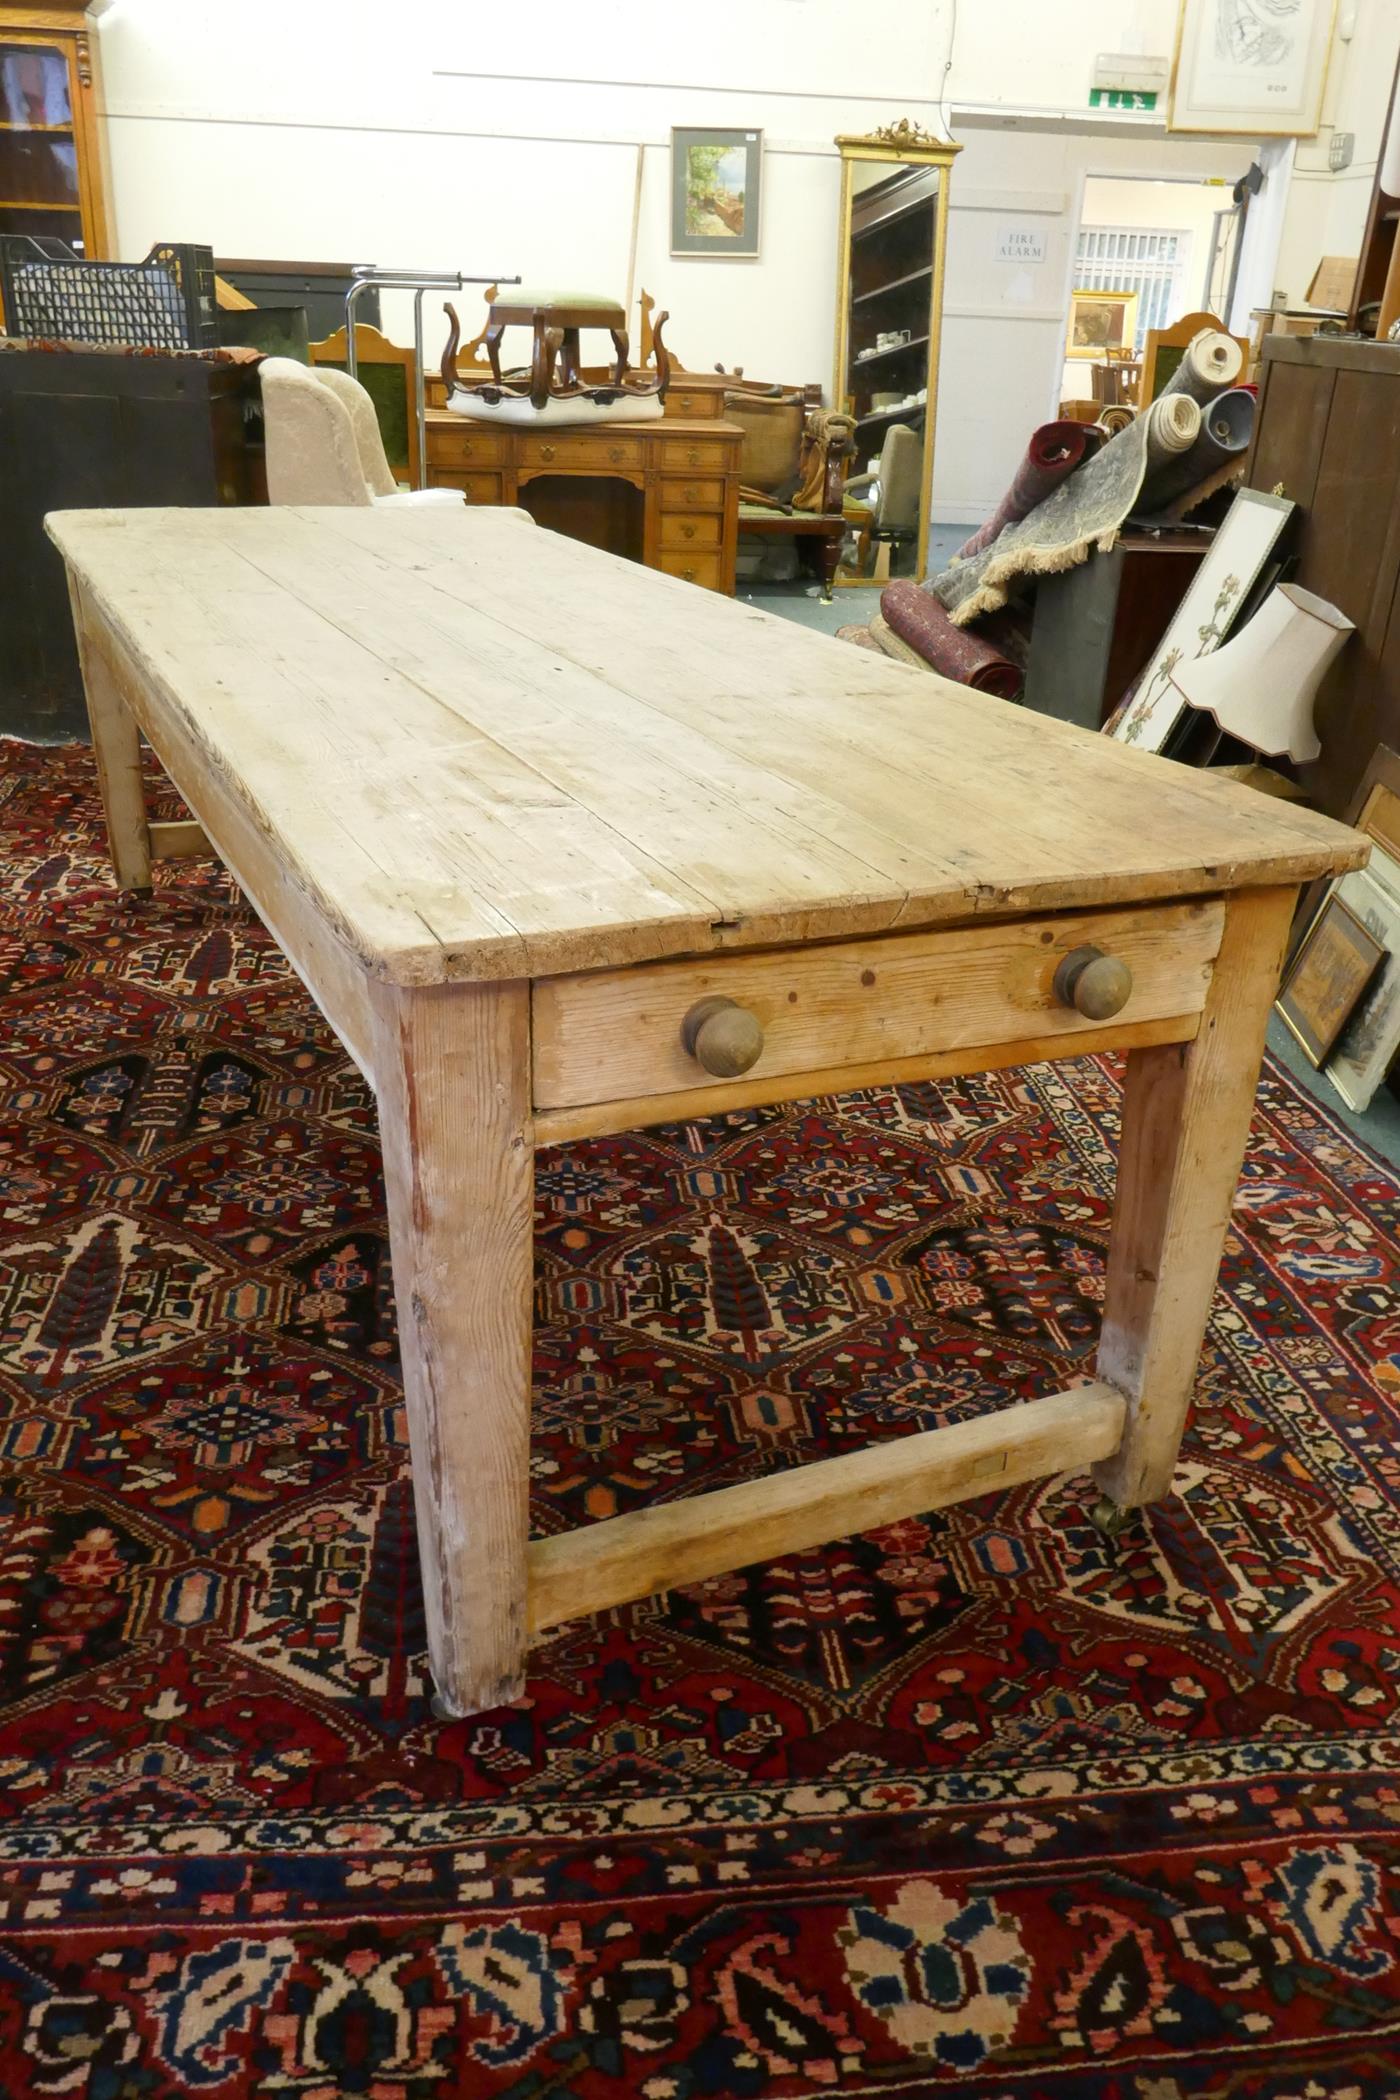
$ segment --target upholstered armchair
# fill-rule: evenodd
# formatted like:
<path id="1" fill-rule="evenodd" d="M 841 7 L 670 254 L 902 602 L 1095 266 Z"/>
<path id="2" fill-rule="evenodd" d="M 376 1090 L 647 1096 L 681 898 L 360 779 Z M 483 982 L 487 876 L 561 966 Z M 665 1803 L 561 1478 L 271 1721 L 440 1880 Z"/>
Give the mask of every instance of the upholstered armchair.
<path id="1" fill-rule="evenodd" d="M 372 400 L 359 382 L 332 367 L 311 368 L 290 359 L 268 358 L 258 367 L 264 414 L 268 496 L 273 505 L 462 505 L 462 495 L 451 489 L 400 490 L 389 467 Z"/>
<path id="2" fill-rule="evenodd" d="M 815 545 L 824 598 L 831 598 L 845 524 L 842 506 L 843 466 L 853 447 L 853 423 L 847 415 L 808 406 L 799 388 L 727 389 L 724 401 L 725 420 L 740 424 L 745 434 L 740 466 L 741 492 L 739 526 L 741 545 L 745 535 L 799 539 Z"/>

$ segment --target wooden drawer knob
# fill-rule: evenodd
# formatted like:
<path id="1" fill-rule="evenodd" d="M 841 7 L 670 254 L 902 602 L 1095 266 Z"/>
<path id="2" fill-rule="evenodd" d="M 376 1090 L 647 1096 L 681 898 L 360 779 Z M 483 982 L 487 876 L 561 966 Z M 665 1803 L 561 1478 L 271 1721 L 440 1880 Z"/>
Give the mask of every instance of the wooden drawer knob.
<path id="1" fill-rule="evenodd" d="M 1069 952 L 1059 963 L 1054 976 L 1054 994 L 1063 1005 L 1072 1007 L 1086 1019 L 1101 1021 L 1117 1015 L 1129 1001 L 1133 987 L 1132 972 L 1126 963 L 1092 946 L 1082 946 Z"/>
<path id="2" fill-rule="evenodd" d="M 690 1008 L 680 1025 L 683 1047 L 710 1075 L 721 1079 L 738 1076 L 753 1068 L 765 1048 L 763 1030 L 758 1018 L 731 999 L 717 996 L 703 999 Z"/>
<path id="3" fill-rule="evenodd" d="M 555 458 L 555 446 L 547 444 L 541 444 L 539 454 L 542 461 L 549 462 Z"/>
<path id="4" fill-rule="evenodd" d="M 687 522 L 681 525 L 681 533 L 684 538 L 689 539 L 694 537 L 696 530 L 696 525 Z"/>
<path id="5" fill-rule="evenodd" d="M 693 502 L 698 502 L 700 495 L 698 488 L 693 487 L 689 487 L 683 490 L 684 501 Z"/>

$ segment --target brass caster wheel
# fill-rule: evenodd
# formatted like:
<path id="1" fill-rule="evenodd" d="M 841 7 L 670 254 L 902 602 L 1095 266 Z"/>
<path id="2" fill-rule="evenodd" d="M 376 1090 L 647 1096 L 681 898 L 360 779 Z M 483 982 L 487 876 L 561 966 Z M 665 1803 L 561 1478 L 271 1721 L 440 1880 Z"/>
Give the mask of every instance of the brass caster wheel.
<path id="1" fill-rule="evenodd" d="M 1117 1537 L 1127 1525 L 1133 1513 L 1131 1509 L 1119 1505 L 1110 1497 L 1106 1495 L 1099 1498 L 1090 1511 L 1090 1521 L 1102 1537 L 1109 1539 Z"/>

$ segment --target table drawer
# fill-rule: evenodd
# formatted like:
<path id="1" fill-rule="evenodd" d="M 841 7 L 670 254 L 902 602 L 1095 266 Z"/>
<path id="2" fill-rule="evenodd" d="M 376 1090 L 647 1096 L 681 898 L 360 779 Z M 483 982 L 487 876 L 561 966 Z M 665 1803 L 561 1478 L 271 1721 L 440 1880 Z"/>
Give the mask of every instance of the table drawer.
<path id="1" fill-rule="evenodd" d="M 1057 967 L 1075 948 L 1092 947 L 1125 963 L 1133 975 L 1130 994 L 1111 1026 L 1199 1014 L 1223 928 L 1223 904 L 1208 900 L 1103 913 L 1071 914 L 825 946 L 766 951 L 538 980 L 533 990 L 533 1084 L 536 1109 L 571 1107 L 726 1086 L 685 1049 L 681 1023 L 698 1001 L 730 999 L 760 1024 L 763 1050 L 741 1079 L 758 1080 L 1024 1041 L 1039 1055 L 1072 1054 L 1074 1036 L 1108 1026 L 1061 1002 L 1053 986 Z"/>
<path id="2" fill-rule="evenodd" d="M 591 431 L 588 435 L 528 436 L 520 441 L 520 462 L 525 467 L 583 468 L 602 473 L 609 468 L 641 468 L 644 456 L 643 440 L 635 437 L 608 437 L 605 428 Z"/>
<path id="3" fill-rule="evenodd" d="M 718 552 L 703 551 L 696 553 L 663 549 L 658 558 L 657 567 L 665 573 L 712 590 L 718 590 L 722 587 L 721 558 Z"/>
<path id="4" fill-rule="evenodd" d="M 455 468 L 501 465 L 506 460 L 508 440 L 504 435 L 493 431 L 483 431 L 470 426 L 461 430 L 434 425 L 428 432 L 427 446 L 430 465 Z"/>
<path id="5" fill-rule="evenodd" d="M 469 504 L 500 505 L 502 501 L 502 474 L 488 472 L 472 473 L 435 470 L 431 477 L 432 485 L 462 490 Z"/>
<path id="6" fill-rule="evenodd" d="M 659 503 L 662 511 L 693 510 L 723 510 L 725 489 L 723 480 L 718 478 L 663 478 L 659 481 Z"/>
<path id="7" fill-rule="evenodd" d="M 732 461 L 737 465 L 738 449 L 723 439 L 688 438 L 683 440 L 667 438 L 662 449 L 660 464 L 664 472 L 681 472 L 694 469 L 713 472 L 725 472 Z M 664 434 L 664 422 L 660 428 Z"/>
<path id="8" fill-rule="evenodd" d="M 724 399 L 722 390 L 708 388 L 695 391 L 671 387 L 665 397 L 665 415 L 681 418 L 706 419 L 717 420 L 723 417 Z"/>
<path id="9" fill-rule="evenodd" d="M 660 521 L 659 544 L 663 549 L 690 550 L 719 547 L 721 540 L 721 518 L 715 514 L 698 514 L 690 515 L 682 514 L 663 514 Z"/>

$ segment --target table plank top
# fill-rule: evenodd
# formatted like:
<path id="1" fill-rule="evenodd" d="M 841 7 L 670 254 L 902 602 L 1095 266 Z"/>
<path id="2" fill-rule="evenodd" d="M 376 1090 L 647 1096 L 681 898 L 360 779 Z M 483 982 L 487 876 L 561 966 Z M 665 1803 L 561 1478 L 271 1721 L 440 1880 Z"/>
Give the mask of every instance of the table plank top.
<path id="1" fill-rule="evenodd" d="M 463 507 L 460 516 L 440 509 L 213 509 L 59 512 L 47 524 L 96 618 L 137 673 L 153 715 L 174 717 L 212 782 L 252 814 L 304 895 L 374 973 L 402 983 L 533 976 L 675 956 L 1301 881 L 1362 863 L 1366 841 L 1324 817 L 1019 708 L 537 528 L 517 512 Z"/>

